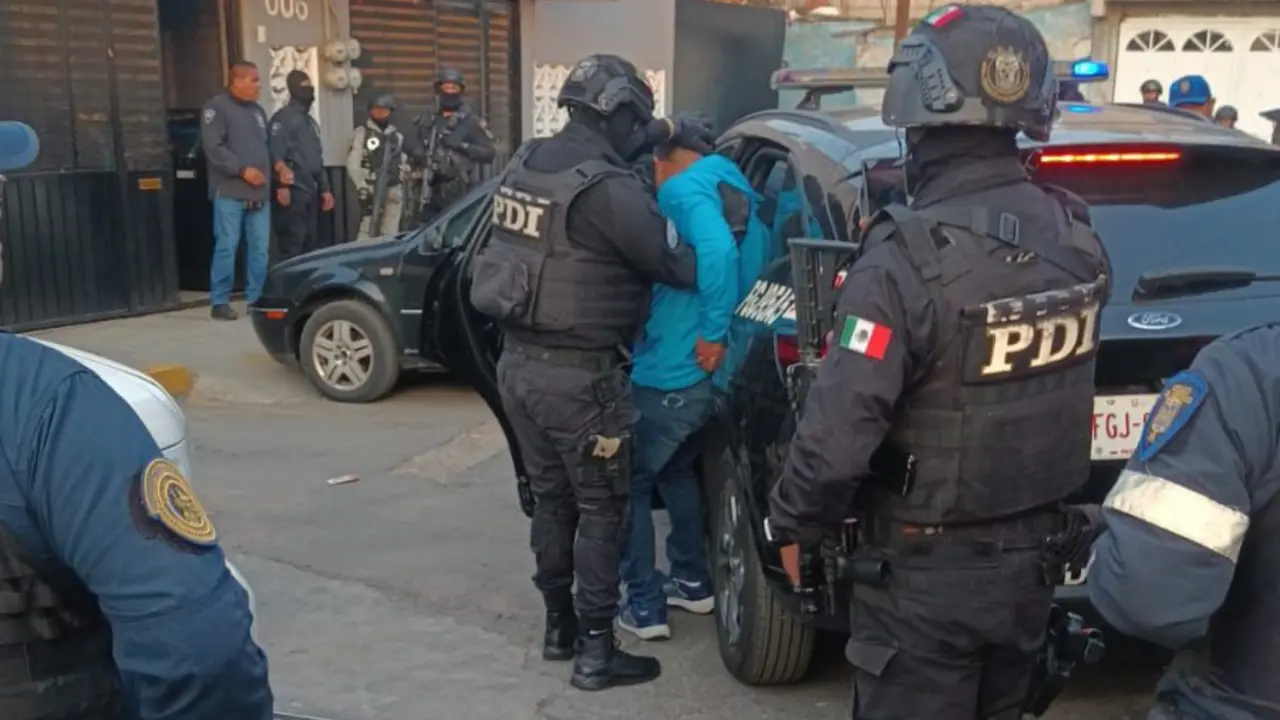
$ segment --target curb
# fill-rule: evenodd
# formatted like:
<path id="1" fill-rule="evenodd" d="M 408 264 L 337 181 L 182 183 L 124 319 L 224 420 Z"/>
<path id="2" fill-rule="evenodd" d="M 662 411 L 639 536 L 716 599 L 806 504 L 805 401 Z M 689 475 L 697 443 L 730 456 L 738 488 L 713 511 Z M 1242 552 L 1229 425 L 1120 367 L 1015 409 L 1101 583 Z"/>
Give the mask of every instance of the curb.
<path id="1" fill-rule="evenodd" d="M 170 395 L 179 400 L 185 399 L 191 392 L 195 384 L 196 376 L 184 365 L 159 365 L 146 368 L 142 371 L 162 386 Z"/>

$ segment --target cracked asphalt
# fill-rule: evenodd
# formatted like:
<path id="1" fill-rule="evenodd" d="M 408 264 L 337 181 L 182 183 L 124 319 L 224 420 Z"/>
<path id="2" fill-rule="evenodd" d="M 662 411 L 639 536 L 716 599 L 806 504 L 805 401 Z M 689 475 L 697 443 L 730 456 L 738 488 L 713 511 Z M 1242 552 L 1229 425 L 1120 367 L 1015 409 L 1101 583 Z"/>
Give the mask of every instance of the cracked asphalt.
<path id="1" fill-rule="evenodd" d="M 278 710 L 338 720 L 605 720 L 616 718 L 655 720 L 848 719 L 848 676 L 836 637 L 825 643 L 809 679 L 793 688 L 753 689 L 737 684 L 720 666 L 711 618 L 674 613 L 672 641 L 645 646 L 663 660 L 664 675 L 654 684 L 591 694 L 569 688 L 567 665 L 542 662 L 538 654 L 541 606 L 532 584 L 526 520 L 518 509 L 505 442 L 486 408 L 470 390 L 440 377 L 415 379 L 382 404 L 343 406 L 320 399 L 298 374 L 263 357 L 247 323 L 210 323 L 205 309 L 44 332 L 42 336 L 132 364 L 187 363 L 198 375 L 197 387 L 185 404 L 195 455 L 196 487 L 213 516 L 227 551 L 252 583 L 258 600 L 258 635 L 269 656 Z M 1105 720 L 1142 717 L 1161 659 L 1135 644 L 1112 642 L 1104 666 L 1073 681 L 1071 692 L 1046 716 L 1052 720 Z M 356 473 L 360 481 L 331 487 L 326 479 Z"/>

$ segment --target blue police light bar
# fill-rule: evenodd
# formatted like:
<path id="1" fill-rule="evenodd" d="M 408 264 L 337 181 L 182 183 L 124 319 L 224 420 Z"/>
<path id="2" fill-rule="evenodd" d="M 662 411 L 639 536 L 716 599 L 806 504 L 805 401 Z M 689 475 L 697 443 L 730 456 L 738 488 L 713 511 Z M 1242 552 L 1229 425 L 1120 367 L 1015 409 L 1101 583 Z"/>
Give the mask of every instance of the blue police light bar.
<path id="1" fill-rule="evenodd" d="M 775 71 L 771 77 L 771 88 L 775 90 L 798 90 L 819 91 L 825 94 L 863 88 L 885 88 L 888 83 L 888 73 L 882 68 L 843 67 L 839 68 L 785 68 Z M 1065 61 L 1054 61 L 1053 68 L 1056 79 L 1082 83 L 1102 82 L 1109 78 L 1109 66 L 1104 62 L 1085 58 Z"/>

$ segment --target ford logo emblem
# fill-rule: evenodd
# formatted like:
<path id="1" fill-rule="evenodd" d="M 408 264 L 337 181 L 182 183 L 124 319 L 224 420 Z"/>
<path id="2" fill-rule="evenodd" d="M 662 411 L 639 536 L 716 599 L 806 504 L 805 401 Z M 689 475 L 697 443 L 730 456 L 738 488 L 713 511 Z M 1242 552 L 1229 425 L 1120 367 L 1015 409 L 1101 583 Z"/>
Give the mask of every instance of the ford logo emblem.
<path id="1" fill-rule="evenodd" d="M 1127 318 L 1127 323 L 1135 329 L 1156 331 L 1170 329 L 1178 326 L 1182 323 L 1182 319 L 1178 314 L 1167 312 L 1149 312 L 1134 313 Z"/>

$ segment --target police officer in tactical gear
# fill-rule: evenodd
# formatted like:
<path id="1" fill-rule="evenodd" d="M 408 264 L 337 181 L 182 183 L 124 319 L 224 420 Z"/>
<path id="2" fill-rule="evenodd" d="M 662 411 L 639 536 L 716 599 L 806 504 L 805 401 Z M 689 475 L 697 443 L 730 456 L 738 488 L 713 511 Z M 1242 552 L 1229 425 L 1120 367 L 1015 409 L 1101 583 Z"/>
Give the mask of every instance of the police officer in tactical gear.
<path id="1" fill-rule="evenodd" d="M 368 119 L 365 124 L 355 129 L 347 159 L 346 167 L 360 202 L 361 218 L 357 241 L 365 242 L 399 232 L 404 200 L 402 184 L 405 158 L 403 136 L 390 121 L 397 105 L 394 96 L 388 93 L 380 93 L 371 100 L 368 107 Z M 381 214 L 377 227 L 371 227 L 375 215 Z M 379 193 L 379 182 L 383 174 L 382 189 Z"/>
<path id="2" fill-rule="evenodd" d="M 1280 516 L 1277 432 L 1274 419 L 1280 416 L 1280 324 L 1273 323 L 1225 335 L 1202 349 L 1189 368 L 1167 380 L 1139 436 L 1139 444 L 1101 508 L 1108 530 L 1095 542 L 1087 589 L 1094 608 L 1118 630 L 1179 652 L 1155 691 L 1159 706 L 1147 715 L 1148 720 L 1254 720 L 1280 718 L 1280 690 L 1275 673 L 1280 664 Z"/>
<path id="3" fill-rule="evenodd" d="M 310 113 L 315 97 L 315 89 L 308 75 L 299 69 L 287 74 L 286 83 L 290 97 L 289 102 L 274 114 L 269 125 L 271 155 L 283 162 L 293 171 L 294 181 L 291 186 L 277 187 L 274 198 L 276 206 L 273 216 L 278 246 L 275 259 L 282 261 L 314 249 L 318 224 L 317 201 L 324 212 L 330 212 L 336 204 L 324 168 L 323 153 L 318 125 Z"/>
<path id="4" fill-rule="evenodd" d="M 60 351 L 26 337 L 0 332 L 0 501 L 0 718 L 7 720 L 123 720 L 170 717 L 197 720 L 271 720 L 273 706 L 266 657 L 252 638 L 252 601 L 226 560 L 214 527 L 181 469 L 167 459 L 130 405 L 89 368 Z M 0 172 L 19 169 L 34 160 L 39 144 L 30 126 L 0 121 Z"/>
<path id="5" fill-rule="evenodd" d="M 840 287 L 831 350 L 819 367 L 781 478 L 771 494 L 765 534 L 776 542 L 814 543 L 856 516 L 861 535 L 855 558 L 885 563 L 890 571 L 884 582 L 855 587 L 847 656 L 854 667 L 854 717 L 860 720 L 1016 720 L 1026 702 L 1032 666 L 1044 639 L 1060 568 L 1048 562 L 1045 538 L 1066 531 L 1066 520 L 1058 505 L 1088 480 L 1099 311 L 1105 300 L 1109 267 L 1081 200 L 1029 182 L 1016 142 L 1017 133 L 1047 141 L 1058 91 L 1044 39 L 1029 21 L 997 6 L 948 5 L 933 12 L 904 39 L 891 61 L 882 114 L 886 124 L 905 129 L 908 207 L 890 204 L 870 222 L 859 256 Z M 865 482 L 875 473 L 894 482 Z"/>
<path id="6" fill-rule="evenodd" d="M 494 139 L 483 118 L 475 114 L 465 100 L 465 78 L 459 70 L 448 68 L 441 71 L 435 84 L 437 107 L 433 113 L 425 112 L 415 122 L 417 141 L 419 145 L 414 163 L 417 189 L 416 202 L 426 201 L 420 209 L 421 220 L 428 220 L 468 192 L 480 179 L 481 166 L 491 163 L 495 156 Z M 422 183 L 426 183 L 425 192 Z"/>
<path id="7" fill-rule="evenodd" d="M 584 691 L 649 681 L 660 675 L 658 660 L 633 656 L 615 648 L 613 624 L 619 604 L 619 563 L 629 491 L 632 424 L 636 416 L 628 374 L 629 347 L 643 324 L 652 282 L 688 289 L 696 282 L 693 253 L 667 230 L 652 194 L 626 165 L 659 138 L 666 141 L 677 124 L 653 119 L 653 93 L 633 64 L 615 55 L 592 55 L 575 64 L 557 99 L 570 115 L 567 125 L 553 137 L 526 142 L 514 156 L 494 197 L 491 240 L 476 259 L 470 296 L 475 308 L 498 321 L 506 339 L 497 370 L 504 408 L 515 430 L 536 500 L 530 536 L 536 562 L 535 586 L 543 593 L 547 614 L 543 658 L 574 661 L 571 683 Z"/>
<path id="8" fill-rule="evenodd" d="M 1163 93 L 1163 88 L 1161 83 L 1154 79 L 1148 79 L 1141 84 L 1140 91 L 1142 98 L 1144 104 L 1153 105 L 1162 105 L 1161 97 Z"/>

